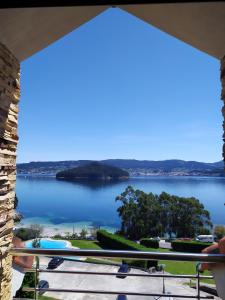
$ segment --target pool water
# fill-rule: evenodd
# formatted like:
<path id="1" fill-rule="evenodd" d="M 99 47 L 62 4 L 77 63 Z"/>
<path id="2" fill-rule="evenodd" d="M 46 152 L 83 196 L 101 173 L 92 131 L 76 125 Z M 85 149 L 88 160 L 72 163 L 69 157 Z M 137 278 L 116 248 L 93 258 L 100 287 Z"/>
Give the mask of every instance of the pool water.
<path id="1" fill-rule="evenodd" d="M 67 248 L 67 243 L 64 241 L 53 240 L 45 239 L 41 239 L 40 242 L 40 248 L 45 249 L 63 249 Z M 27 243 L 26 241 L 26 247 L 29 248 L 33 248 L 32 245 L 32 241 L 28 241 Z"/>
<path id="2" fill-rule="evenodd" d="M 67 246 L 67 242 L 65 241 L 59 240 L 41 239 L 40 242 L 40 248 L 45 249 L 70 249 Z M 64 257 L 64 259 L 75 260 L 84 260 L 83 258 L 76 256 L 74 257 Z M 25 243 L 25 244 L 27 248 L 33 248 L 32 245 L 32 241 L 29 241 Z"/>

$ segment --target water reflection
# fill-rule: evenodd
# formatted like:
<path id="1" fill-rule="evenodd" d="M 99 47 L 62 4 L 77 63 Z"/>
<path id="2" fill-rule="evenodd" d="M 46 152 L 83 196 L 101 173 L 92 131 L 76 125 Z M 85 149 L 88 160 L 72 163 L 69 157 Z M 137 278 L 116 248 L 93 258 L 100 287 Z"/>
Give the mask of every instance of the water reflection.
<path id="1" fill-rule="evenodd" d="M 129 180 L 127 179 L 109 180 L 97 180 L 79 179 L 73 179 L 69 180 L 61 179 L 56 179 L 57 181 L 61 181 L 69 183 L 80 186 L 84 186 L 91 189 L 96 190 L 108 187 L 115 185 L 119 185 L 122 183 L 127 183 L 127 185 L 129 184 Z"/>
<path id="2" fill-rule="evenodd" d="M 131 184 L 135 188 L 147 192 L 160 193 L 163 191 L 180 196 L 189 197 L 193 196 L 197 198 L 204 204 L 206 209 L 210 211 L 213 222 L 217 224 L 225 224 L 225 209 L 224 205 L 225 199 L 225 178 L 189 177 L 145 177 L 131 178 L 127 180 L 111 181 L 64 181 L 49 177 L 23 177 L 19 176 L 17 182 L 17 194 L 19 198 L 19 211 L 27 218 L 31 218 L 39 220 L 44 220 L 53 224 L 80 222 L 84 222 L 98 225 L 119 226 L 120 222 L 117 213 L 117 208 L 119 203 L 115 201 L 116 196 L 122 193 L 127 186 Z"/>

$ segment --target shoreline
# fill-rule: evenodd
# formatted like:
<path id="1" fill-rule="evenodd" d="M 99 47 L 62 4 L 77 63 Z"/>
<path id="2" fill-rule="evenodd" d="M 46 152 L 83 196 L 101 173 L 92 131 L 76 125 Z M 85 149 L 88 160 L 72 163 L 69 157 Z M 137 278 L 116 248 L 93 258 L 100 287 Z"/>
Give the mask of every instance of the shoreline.
<path id="1" fill-rule="evenodd" d="M 71 235 L 74 233 L 79 235 L 84 228 L 87 232 L 87 236 L 91 236 L 94 226 L 92 226 L 92 222 L 85 222 L 69 223 L 53 224 L 48 222 L 44 222 L 43 220 L 36 218 L 29 218 L 26 219 L 28 220 L 24 219 L 18 224 L 16 224 L 15 229 L 24 228 L 29 228 L 31 224 L 36 224 L 40 225 L 43 229 L 41 236 L 45 238 L 51 238 L 55 236 L 55 235 L 59 235 L 63 237 L 66 237 L 67 235 Z M 118 227 L 101 226 L 102 229 L 106 229 L 112 233 L 118 230 Z"/>
<path id="2" fill-rule="evenodd" d="M 225 175 L 222 176 L 220 175 L 211 174 L 213 175 L 205 174 L 207 175 L 201 174 L 175 173 L 148 173 L 150 174 L 131 175 L 129 177 L 125 178 L 119 178 L 118 181 L 123 180 L 131 179 L 133 178 L 137 179 L 138 178 L 165 177 L 182 177 L 205 178 L 221 178 L 225 179 Z M 53 178 L 57 179 L 56 176 L 56 174 L 51 174 L 33 173 L 17 173 L 17 177 L 38 177 Z M 83 178 L 84 181 L 92 181 L 86 178 Z M 98 180 L 101 181 L 101 179 Z M 81 177 L 80 180 L 82 179 Z"/>

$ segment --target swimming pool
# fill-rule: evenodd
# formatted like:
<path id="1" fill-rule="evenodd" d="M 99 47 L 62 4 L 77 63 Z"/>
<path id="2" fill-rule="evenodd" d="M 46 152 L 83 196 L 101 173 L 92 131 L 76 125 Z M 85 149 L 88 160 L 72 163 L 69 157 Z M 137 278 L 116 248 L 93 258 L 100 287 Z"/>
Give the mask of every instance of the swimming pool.
<path id="1" fill-rule="evenodd" d="M 67 243 L 66 241 L 58 240 L 42 239 L 40 241 L 40 248 L 45 249 L 66 249 L 67 247 Z M 29 248 L 33 248 L 32 245 L 32 241 L 28 241 L 27 243 L 26 241 L 26 247 Z"/>
<path id="2" fill-rule="evenodd" d="M 68 246 L 66 241 L 60 240 L 42 239 L 40 241 L 40 248 L 45 249 L 71 249 Z M 74 257 L 69 257 L 65 256 L 64 259 L 75 260 L 85 260 L 85 258 L 76 256 Z M 29 241 L 25 243 L 25 244 L 27 248 L 33 248 L 32 246 L 32 242 L 34 241 Z"/>

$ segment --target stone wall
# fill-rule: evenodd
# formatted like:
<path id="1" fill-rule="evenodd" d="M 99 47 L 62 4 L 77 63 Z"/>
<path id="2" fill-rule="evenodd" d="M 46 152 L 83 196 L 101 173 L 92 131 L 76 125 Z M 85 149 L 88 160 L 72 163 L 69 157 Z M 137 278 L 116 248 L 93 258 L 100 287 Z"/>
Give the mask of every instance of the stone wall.
<path id="1" fill-rule="evenodd" d="M 222 112 L 224 120 L 223 123 L 223 158 L 225 163 L 225 55 L 221 60 L 221 83 L 222 87 L 221 98 L 223 102 L 224 106 L 223 104 Z"/>
<path id="2" fill-rule="evenodd" d="M 15 194 L 16 170 L 16 148 L 18 140 L 17 131 L 18 105 L 20 94 L 20 88 L 19 84 L 20 78 L 20 65 L 18 61 L 6 47 L 0 43 L 0 300 L 8 300 L 12 299 L 10 294 L 11 290 L 11 257 L 8 252 L 12 244 L 13 212 Z"/>

